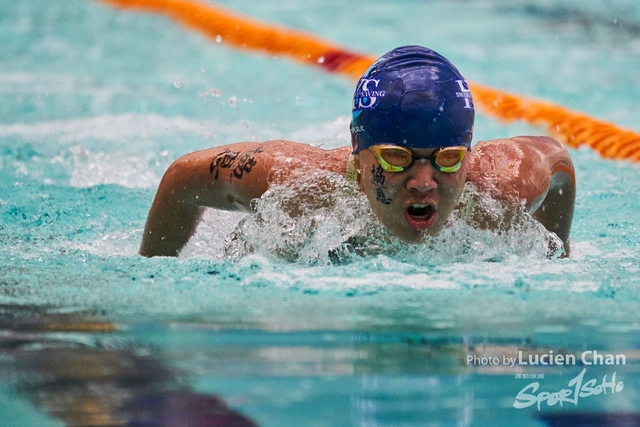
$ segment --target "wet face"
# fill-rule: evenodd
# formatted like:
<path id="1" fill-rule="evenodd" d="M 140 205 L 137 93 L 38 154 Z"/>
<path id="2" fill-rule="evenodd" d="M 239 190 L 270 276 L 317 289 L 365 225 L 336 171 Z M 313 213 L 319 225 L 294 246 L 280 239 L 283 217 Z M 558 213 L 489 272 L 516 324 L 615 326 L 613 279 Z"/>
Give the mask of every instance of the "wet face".
<path id="1" fill-rule="evenodd" d="M 434 168 L 429 160 L 418 160 L 409 168 L 401 172 L 392 173 L 383 170 L 372 152 L 365 148 L 355 156 L 356 166 L 361 172 L 359 183 L 361 190 L 365 193 L 374 212 L 391 233 L 405 241 L 418 244 L 427 236 L 437 234 L 442 228 L 455 207 L 465 185 L 469 156 L 466 156 L 460 169 L 453 173 L 440 172 Z M 436 149 L 413 149 L 415 156 L 428 156 L 434 153 Z"/>

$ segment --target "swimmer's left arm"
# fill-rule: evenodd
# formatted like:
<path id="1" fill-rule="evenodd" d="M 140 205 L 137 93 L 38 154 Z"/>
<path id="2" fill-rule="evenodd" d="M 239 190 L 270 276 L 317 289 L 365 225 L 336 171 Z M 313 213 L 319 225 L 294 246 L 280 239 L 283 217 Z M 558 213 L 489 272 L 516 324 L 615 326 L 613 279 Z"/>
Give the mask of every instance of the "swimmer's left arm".
<path id="1" fill-rule="evenodd" d="M 566 255 L 570 254 L 569 234 L 573 217 L 576 192 L 576 185 L 574 168 L 568 151 L 556 141 L 550 138 L 543 138 L 531 145 L 531 149 L 537 150 L 544 160 L 537 167 L 542 169 L 543 178 L 531 189 L 535 192 L 529 197 L 529 210 L 533 218 L 543 224 L 547 230 L 554 232 L 563 242 Z"/>
<path id="2" fill-rule="evenodd" d="M 506 203 L 518 203 L 523 202 L 528 212 L 548 230 L 554 232 L 563 242 L 566 253 L 569 254 L 569 235 L 573 216 L 575 197 L 575 177 L 573 165 L 567 150 L 557 141 L 548 137 L 518 137 L 514 138 L 482 142 L 475 146 L 467 179 L 481 190 Z"/>

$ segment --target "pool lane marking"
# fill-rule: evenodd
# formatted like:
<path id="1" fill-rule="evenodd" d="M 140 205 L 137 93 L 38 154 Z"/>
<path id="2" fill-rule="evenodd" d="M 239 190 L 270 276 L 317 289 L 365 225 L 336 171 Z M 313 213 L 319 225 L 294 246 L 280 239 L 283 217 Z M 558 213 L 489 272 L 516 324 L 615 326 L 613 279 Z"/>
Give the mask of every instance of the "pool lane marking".
<path id="1" fill-rule="evenodd" d="M 96 0 L 121 9 L 130 9 L 163 14 L 191 29 L 199 32 L 210 38 L 235 48 L 265 52 L 274 55 L 286 56 L 296 61 L 321 68 L 329 72 L 345 75 L 357 80 L 377 58 L 373 56 L 352 52 L 307 33 L 261 22 L 226 10 L 219 6 L 209 5 L 192 0 Z M 575 148 L 586 144 L 606 158 L 640 161 L 640 134 L 578 112 L 572 111 L 552 103 L 528 98 L 469 82 L 474 101 L 482 112 L 505 122 L 520 120 L 547 128 L 548 133 L 570 147 Z"/>

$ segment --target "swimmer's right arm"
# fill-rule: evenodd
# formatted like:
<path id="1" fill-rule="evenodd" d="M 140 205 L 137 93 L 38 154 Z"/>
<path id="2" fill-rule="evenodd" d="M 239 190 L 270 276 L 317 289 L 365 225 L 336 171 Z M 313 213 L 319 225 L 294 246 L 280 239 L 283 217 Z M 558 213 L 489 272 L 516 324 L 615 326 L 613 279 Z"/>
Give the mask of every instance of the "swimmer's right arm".
<path id="1" fill-rule="evenodd" d="M 194 232 L 206 207 L 224 210 L 241 211 L 248 211 L 251 199 L 260 197 L 269 187 L 269 178 L 273 162 L 272 157 L 265 149 L 265 144 L 247 143 L 240 143 L 191 153 L 177 159 L 164 174 L 149 213 L 145 227 L 139 253 L 144 256 L 177 256 Z"/>

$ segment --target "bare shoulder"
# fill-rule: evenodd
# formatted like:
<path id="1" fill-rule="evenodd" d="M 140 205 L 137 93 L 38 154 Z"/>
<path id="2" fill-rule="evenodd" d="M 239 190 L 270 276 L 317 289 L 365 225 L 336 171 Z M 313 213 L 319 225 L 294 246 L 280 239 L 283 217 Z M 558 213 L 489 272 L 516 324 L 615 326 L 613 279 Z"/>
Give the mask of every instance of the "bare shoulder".
<path id="1" fill-rule="evenodd" d="M 264 143 L 264 150 L 271 156 L 272 164 L 272 168 L 269 177 L 270 182 L 276 184 L 282 183 L 316 171 L 328 171 L 344 175 L 346 171 L 346 164 L 351 151 L 351 147 L 344 147 L 328 150 L 302 143 L 279 140 L 277 141 L 269 141 Z"/>
<path id="2" fill-rule="evenodd" d="M 519 137 L 491 140 L 485 141 L 481 141 L 474 146 L 470 154 L 470 164 L 477 168 L 481 166 L 485 166 L 483 169 L 487 170 L 486 166 L 500 167 L 513 167 L 516 163 L 521 162 L 537 161 L 544 157 L 551 155 L 565 155 L 566 150 L 559 142 L 552 138 L 541 136 L 517 136 Z"/>
<path id="3" fill-rule="evenodd" d="M 502 199 L 510 199 L 515 198 L 529 200 L 533 199 L 536 192 L 548 183 L 551 176 L 558 170 L 564 170 L 568 173 L 573 173 L 573 166 L 568 152 L 559 142 L 552 138 L 539 136 L 520 136 L 512 138 L 482 141 L 474 146 L 469 156 L 469 165 L 467 177 L 467 181 L 472 183 L 482 191 L 487 191 Z"/>
<path id="4" fill-rule="evenodd" d="M 266 184 L 281 183 L 293 178 L 298 173 L 302 172 L 307 173 L 313 170 L 327 170 L 339 173 L 344 173 L 350 150 L 349 146 L 331 150 L 326 150 L 303 143 L 284 140 L 273 140 L 264 142 L 240 142 L 193 152 L 181 157 L 177 162 L 188 166 L 197 164 L 205 166 L 216 181 L 223 176 L 233 179 L 241 179 L 245 176 L 262 181 Z"/>
<path id="5" fill-rule="evenodd" d="M 469 156 L 469 178 L 475 179 L 500 175 L 507 173 L 511 174 L 526 169 L 541 167 L 561 161 L 570 163 L 570 158 L 567 151 L 559 142 L 552 138 L 540 136 L 521 136 L 512 138 L 482 141 L 474 146 Z"/>
<path id="6" fill-rule="evenodd" d="M 184 155 L 175 161 L 164 174 L 158 193 L 179 194 L 183 199 L 195 201 L 197 205 L 226 210 L 248 210 L 252 199 L 261 197 L 272 185 L 286 182 L 319 170 L 326 170 L 338 173 L 345 173 L 350 147 L 345 147 L 333 150 L 326 150 L 301 143 L 281 140 L 262 142 L 242 142 L 201 150 Z"/>

